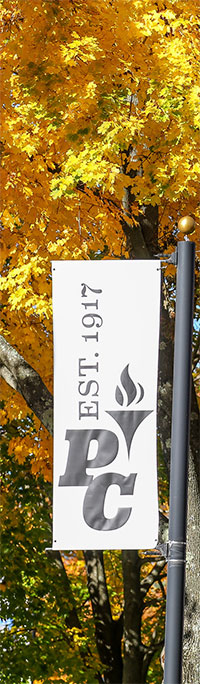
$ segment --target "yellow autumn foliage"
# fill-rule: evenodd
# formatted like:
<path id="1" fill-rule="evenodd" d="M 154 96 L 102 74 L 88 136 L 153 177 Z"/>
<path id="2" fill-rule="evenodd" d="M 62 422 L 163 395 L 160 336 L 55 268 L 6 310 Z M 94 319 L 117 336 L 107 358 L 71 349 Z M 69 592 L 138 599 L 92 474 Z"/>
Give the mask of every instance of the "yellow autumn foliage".
<path id="1" fill-rule="evenodd" d="M 1 247 L 2 333 L 40 374 L 47 387 L 52 389 L 52 344 L 51 259 L 90 259 L 102 252 L 105 258 L 127 258 L 128 254 L 123 225 L 123 197 L 125 188 L 131 188 L 133 200 L 130 219 L 134 228 L 143 205 L 159 206 L 159 237 L 161 250 L 166 235 L 173 235 L 179 215 L 189 213 L 195 217 L 198 231 L 199 214 L 198 193 L 200 171 L 199 152 L 200 100 L 199 65 L 199 14 L 196 0 L 168 0 L 115 0 L 111 2 L 88 0 L 72 3 L 68 0 L 50 3 L 45 0 L 5 0 L 1 5 L 3 83 L 2 88 L 2 228 Z M 42 472 L 49 478 L 49 444 L 45 431 L 40 432 L 37 445 L 32 434 L 31 443 L 13 444 L 14 451 L 21 463 L 26 454 L 33 460 L 33 472 Z M 14 391 L 7 388 L 5 409 L 7 417 L 24 415 L 25 403 Z M 70 293 L 65 293 L 66 306 Z M 38 420 L 35 427 L 39 436 Z"/>

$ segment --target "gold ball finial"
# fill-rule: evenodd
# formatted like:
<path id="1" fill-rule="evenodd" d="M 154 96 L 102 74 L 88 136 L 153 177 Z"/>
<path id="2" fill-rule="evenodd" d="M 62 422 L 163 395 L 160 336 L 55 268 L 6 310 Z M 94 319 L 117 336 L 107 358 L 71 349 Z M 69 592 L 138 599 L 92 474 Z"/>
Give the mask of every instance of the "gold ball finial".
<path id="1" fill-rule="evenodd" d="M 178 222 L 178 230 L 184 234 L 189 234 L 193 232 L 194 230 L 195 223 L 194 219 L 190 216 L 183 216 Z"/>

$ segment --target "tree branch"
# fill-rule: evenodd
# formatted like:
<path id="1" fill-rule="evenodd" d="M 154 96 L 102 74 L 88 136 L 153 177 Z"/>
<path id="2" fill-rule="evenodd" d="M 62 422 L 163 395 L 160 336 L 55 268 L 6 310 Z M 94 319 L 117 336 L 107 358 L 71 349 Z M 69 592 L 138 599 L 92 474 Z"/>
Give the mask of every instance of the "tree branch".
<path id="1" fill-rule="evenodd" d="M 150 588 L 154 583 L 154 582 L 158 581 L 161 573 L 166 564 L 166 560 L 165 559 L 157 562 L 150 573 L 148 575 L 141 583 L 141 593 L 143 598 L 145 597 L 148 592 Z"/>
<path id="2" fill-rule="evenodd" d="M 48 431 L 52 434 L 53 430 L 53 397 L 43 382 L 39 375 L 25 360 L 17 351 L 14 347 L 12 347 L 4 337 L 0 335 L 0 375 L 10 386 L 21 394 L 25 400 L 28 406 L 40 420 Z"/>

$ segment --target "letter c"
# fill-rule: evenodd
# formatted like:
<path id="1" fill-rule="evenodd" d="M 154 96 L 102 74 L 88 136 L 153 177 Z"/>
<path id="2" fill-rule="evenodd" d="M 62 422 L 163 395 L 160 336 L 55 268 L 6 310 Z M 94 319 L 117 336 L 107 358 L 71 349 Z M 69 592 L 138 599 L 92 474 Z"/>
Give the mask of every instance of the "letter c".
<path id="1" fill-rule="evenodd" d="M 103 531 L 107 531 L 117 529 L 123 526 L 129 519 L 132 509 L 131 507 L 123 508 L 119 508 L 115 516 L 111 519 L 106 518 L 104 514 L 104 506 L 106 494 L 109 487 L 113 484 L 119 485 L 122 495 L 133 495 L 136 477 L 136 473 L 131 474 L 127 477 L 120 474 L 112 473 L 105 473 L 107 474 L 100 475 L 93 479 L 86 492 L 83 504 L 83 516 L 87 525 L 96 530 Z"/>

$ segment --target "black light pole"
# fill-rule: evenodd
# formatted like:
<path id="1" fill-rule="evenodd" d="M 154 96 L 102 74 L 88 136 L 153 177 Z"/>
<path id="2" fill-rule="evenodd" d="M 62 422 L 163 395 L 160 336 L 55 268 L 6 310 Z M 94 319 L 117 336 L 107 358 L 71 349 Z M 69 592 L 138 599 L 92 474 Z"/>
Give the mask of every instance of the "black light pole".
<path id="1" fill-rule="evenodd" d="M 168 557 L 168 573 L 165 642 L 164 684 L 182 684 L 182 655 L 185 567 L 186 531 L 187 498 L 188 460 L 190 412 L 192 342 L 193 303 L 194 283 L 195 244 L 189 241 L 178 242 L 177 251 L 177 276 L 175 338 L 173 390 L 172 419 L 171 457 L 170 476 L 170 505 L 169 528 Z M 194 227 L 194 220 L 190 217 L 186 217 L 179 222 L 179 229 L 183 232 L 190 232 Z"/>

